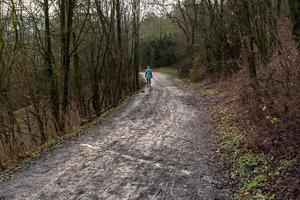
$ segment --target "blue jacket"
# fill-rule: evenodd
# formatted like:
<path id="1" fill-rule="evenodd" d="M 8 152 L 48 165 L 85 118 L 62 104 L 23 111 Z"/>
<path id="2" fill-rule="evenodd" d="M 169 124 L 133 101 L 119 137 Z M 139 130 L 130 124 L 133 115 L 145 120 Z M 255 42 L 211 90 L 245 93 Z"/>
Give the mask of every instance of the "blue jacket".
<path id="1" fill-rule="evenodd" d="M 150 67 L 148 67 L 145 71 L 145 78 L 149 80 L 153 78 L 153 76 L 152 71 Z"/>

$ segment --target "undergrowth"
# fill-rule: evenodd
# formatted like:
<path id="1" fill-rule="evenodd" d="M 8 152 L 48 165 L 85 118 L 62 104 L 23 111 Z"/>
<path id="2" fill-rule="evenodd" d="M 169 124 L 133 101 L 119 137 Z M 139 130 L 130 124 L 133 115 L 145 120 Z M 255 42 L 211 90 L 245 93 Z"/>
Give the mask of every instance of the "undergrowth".
<path id="1" fill-rule="evenodd" d="M 216 95 L 220 92 L 218 90 L 211 88 L 205 87 L 201 84 L 197 83 L 191 83 L 190 86 L 194 91 L 198 92 L 201 96 L 205 97 L 209 97 L 215 95 Z"/>
<path id="2" fill-rule="evenodd" d="M 231 174 L 231 178 L 239 182 L 233 197 L 236 200 L 271 200 L 275 199 L 275 195 L 272 190 L 282 181 L 280 175 L 284 171 L 293 165 L 293 161 L 282 159 L 280 160 L 266 154 L 253 152 L 249 149 L 247 149 L 243 146 L 246 134 L 244 131 L 237 129 L 229 117 L 227 117 L 225 112 L 218 109 L 214 116 L 217 128 L 217 137 L 222 151 L 228 156 L 227 160 L 230 162 L 234 169 Z"/>

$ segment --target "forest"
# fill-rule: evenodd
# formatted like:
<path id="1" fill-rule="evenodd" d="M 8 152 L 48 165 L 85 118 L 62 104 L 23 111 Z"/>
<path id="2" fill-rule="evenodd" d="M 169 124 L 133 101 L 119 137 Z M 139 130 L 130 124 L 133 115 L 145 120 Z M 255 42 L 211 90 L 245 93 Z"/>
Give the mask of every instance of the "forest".
<path id="1" fill-rule="evenodd" d="M 0 7 L 0 122 L 1 126 L 0 143 L 0 169 L 2 169 L 12 161 L 21 157 L 27 152 L 37 147 L 51 139 L 65 134 L 94 117 L 99 115 L 109 107 L 114 105 L 127 95 L 132 94 L 139 86 L 139 19 L 139 1 L 134 1 L 126 5 L 122 1 L 78 1 L 72 0 L 62 1 L 0 0 Z"/>
<path id="2" fill-rule="evenodd" d="M 293 161 L 294 171 L 290 173 L 296 177 L 297 183 L 294 195 L 300 195 L 299 181 L 300 143 L 300 58 L 299 53 L 300 31 L 300 0 L 294 0 L 87 0 L 83 1 L 73 0 L 0 0 L 0 172 L 24 158 L 30 153 L 41 148 L 42 146 L 75 130 L 117 104 L 140 89 L 140 73 L 149 65 L 155 69 L 170 66 L 176 69 L 181 79 L 188 80 L 189 84 L 193 83 L 222 85 L 222 89 L 228 92 L 222 102 L 229 100 L 235 108 L 230 110 L 236 117 L 237 123 L 246 128 L 248 133 L 242 145 L 251 152 L 262 153 L 279 159 L 288 159 Z M 285 195 L 277 199 L 288 199 Z"/>

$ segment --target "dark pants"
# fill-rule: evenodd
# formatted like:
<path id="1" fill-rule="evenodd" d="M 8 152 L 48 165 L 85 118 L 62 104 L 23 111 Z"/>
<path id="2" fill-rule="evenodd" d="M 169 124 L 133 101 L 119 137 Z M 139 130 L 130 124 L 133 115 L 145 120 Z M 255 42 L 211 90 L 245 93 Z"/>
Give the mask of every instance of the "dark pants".
<path id="1" fill-rule="evenodd" d="M 151 87 L 151 79 L 146 79 L 147 81 L 147 87 Z"/>

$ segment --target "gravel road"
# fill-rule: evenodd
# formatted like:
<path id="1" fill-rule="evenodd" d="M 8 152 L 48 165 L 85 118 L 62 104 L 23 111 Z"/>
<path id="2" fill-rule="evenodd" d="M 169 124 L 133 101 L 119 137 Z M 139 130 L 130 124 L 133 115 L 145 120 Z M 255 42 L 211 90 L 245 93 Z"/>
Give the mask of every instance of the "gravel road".
<path id="1" fill-rule="evenodd" d="M 21 200 L 43 200 L 66 199 L 102 200 L 135 199 L 158 200 L 162 199 L 171 200 L 202 200 L 230 199 L 223 171 L 216 166 L 217 155 L 217 148 L 211 134 L 211 129 L 205 100 L 185 89 L 176 86 L 168 76 L 160 73 L 154 73 L 153 89 L 146 88 L 135 96 L 126 108 L 112 114 L 102 122 L 90 128 L 77 138 L 60 144 L 52 151 L 45 153 L 19 169 L 5 182 L 0 183 L 0 200 L 16 199 Z"/>

